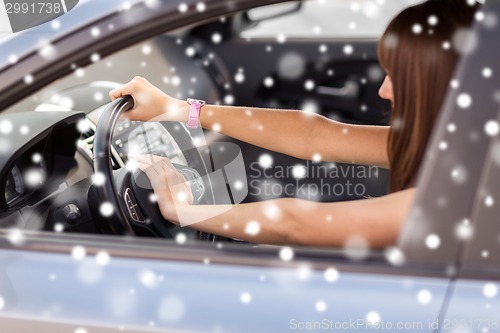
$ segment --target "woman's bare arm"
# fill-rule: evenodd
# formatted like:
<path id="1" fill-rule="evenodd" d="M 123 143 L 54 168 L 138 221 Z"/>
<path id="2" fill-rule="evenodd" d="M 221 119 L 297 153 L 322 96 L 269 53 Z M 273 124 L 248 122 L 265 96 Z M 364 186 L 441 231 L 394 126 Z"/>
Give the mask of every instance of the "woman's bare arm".
<path id="1" fill-rule="evenodd" d="M 358 236 L 366 240 L 371 248 L 382 248 L 394 244 L 413 201 L 415 189 L 411 189 L 378 198 L 335 203 L 318 203 L 291 198 L 230 206 L 177 206 L 177 215 L 186 224 L 198 230 L 231 238 L 235 238 L 255 243 L 279 245 L 303 245 L 333 247 L 342 247 L 351 236 Z M 259 232 L 255 234 L 255 222 L 259 227 Z"/>
<path id="2" fill-rule="evenodd" d="M 295 110 L 281 110 L 208 105 L 203 108 L 201 116 L 201 123 L 204 128 L 215 130 L 232 137 L 267 149 L 303 159 L 310 160 L 317 158 L 325 161 L 374 165 L 385 168 L 389 168 L 389 161 L 387 153 L 387 145 L 389 126 L 366 126 L 346 124 L 331 120 L 319 115 Z"/>

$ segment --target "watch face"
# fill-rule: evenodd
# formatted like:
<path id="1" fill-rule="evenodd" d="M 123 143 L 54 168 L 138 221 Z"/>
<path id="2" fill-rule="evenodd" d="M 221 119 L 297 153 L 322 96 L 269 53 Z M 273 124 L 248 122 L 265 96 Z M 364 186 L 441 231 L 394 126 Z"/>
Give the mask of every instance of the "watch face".
<path id="1" fill-rule="evenodd" d="M 189 98 L 187 101 L 189 104 L 197 103 L 201 105 L 202 106 L 203 106 L 207 103 L 206 102 L 202 100 L 194 99 Z"/>

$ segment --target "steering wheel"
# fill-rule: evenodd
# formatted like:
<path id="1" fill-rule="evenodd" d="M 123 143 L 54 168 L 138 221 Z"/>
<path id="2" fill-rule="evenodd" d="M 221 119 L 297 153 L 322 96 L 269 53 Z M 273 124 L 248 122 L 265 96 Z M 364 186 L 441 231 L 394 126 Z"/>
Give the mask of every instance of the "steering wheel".
<path id="1" fill-rule="evenodd" d="M 95 193 L 93 206 L 98 208 L 95 212 L 95 220 L 102 231 L 116 234 L 150 236 L 168 238 L 175 238 L 181 228 L 164 219 L 156 202 L 152 199 L 154 193 L 150 182 L 143 170 L 129 170 L 125 167 L 115 171 L 113 170 L 111 149 L 113 132 L 121 114 L 133 108 L 135 103 L 131 96 L 125 96 L 112 102 L 103 110 L 96 128 L 93 153 L 94 173 L 104 179 L 93 186 Z M 180 128 L 185 130 L 176 134 L 177 143 L 184 154 L 190 166 L 173 165 L 190 182 L 195 198 L 195 204 L 202 202 L 207 203 L 207 197 L 211 194 L 208 177 L 204 181 L 199 171 L 206 173 L 206 168 L 202 157 L 186 129 L 175 123 L 178 133 Z M 182 231 L 190 238 L 195 238 L 200 240 L 215 241 L 215 235 L 198 232 L 192 229 L 182 227 Z M 193 163 L 197 167 L 192 167 Z"/>

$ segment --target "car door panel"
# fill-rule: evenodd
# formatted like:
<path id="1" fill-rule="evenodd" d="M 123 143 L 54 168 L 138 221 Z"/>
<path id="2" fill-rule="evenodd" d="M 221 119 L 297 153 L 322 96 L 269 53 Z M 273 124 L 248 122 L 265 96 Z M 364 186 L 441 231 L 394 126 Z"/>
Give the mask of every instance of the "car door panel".
<path id="1" fill-rule="evenodd" d="M 0 317 L 7 321 L 17 318 L 41 320 L 58 325 L 68 322 L 91 327 L 113 327 L 140 331 L 163 330 L 245 332 L 282 332 L 310 325 L 320 325 L 350 332 L 369 330 L 367 325 L 383 325 L 401 331 L 401 325 L 411 325 L 415 331 L 430 332 L 428 324 L 436 319 L 443 302 L 448 284 L 448 278 L 422 275 L 392 268 L 386 264 L 369 265 L 361 263 L 350 264 L 344 260 L 331 260 L 330 265 L 338 270 L 338 278 L 331 271 L 325 275 L 325 270 L 301 265 L 289 265 L 263 258 L 259 264 L 259 256 L 231 258 L 231 254 L 208 256 L 199 262 L 153 258 L 136 253 L 135 258 L 127 257 L 131 251 L 121 247 L 122 256 L 112 254 L 109 264 L 95 258 L 93 248 L 85 258 L 73 257 L 59 245 L 60 254 L 52 253 L 0 250 L 2 286 L 7 280 L 11 285 L 11 294 L 3 295 L 5 304 Z M 202 257 L 204 252 L 213 254 L 212 250 L 199 251 L 185 248 L 186 252 Z M 241 263 L 250 260 L 252 265 L 236 265 L 227 263 L 235 260 Z M 217 261 L 225 257 L 226 264 Z M 182 250 L 170 248 L 171 252 Z"/>

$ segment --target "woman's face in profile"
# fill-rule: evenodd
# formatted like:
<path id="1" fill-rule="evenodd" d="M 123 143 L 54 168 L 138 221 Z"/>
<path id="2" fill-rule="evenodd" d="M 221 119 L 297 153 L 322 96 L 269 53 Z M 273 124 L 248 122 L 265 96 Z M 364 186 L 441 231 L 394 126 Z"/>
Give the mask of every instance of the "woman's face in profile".
<path id="1" fill-rule="evenodd" d="M 388 75 L 387 74 L 379 90 L 379 96 L 384 99 L 390 100 L 393 105 L 394 101 L 394 97 L 392 81 Z"/>

